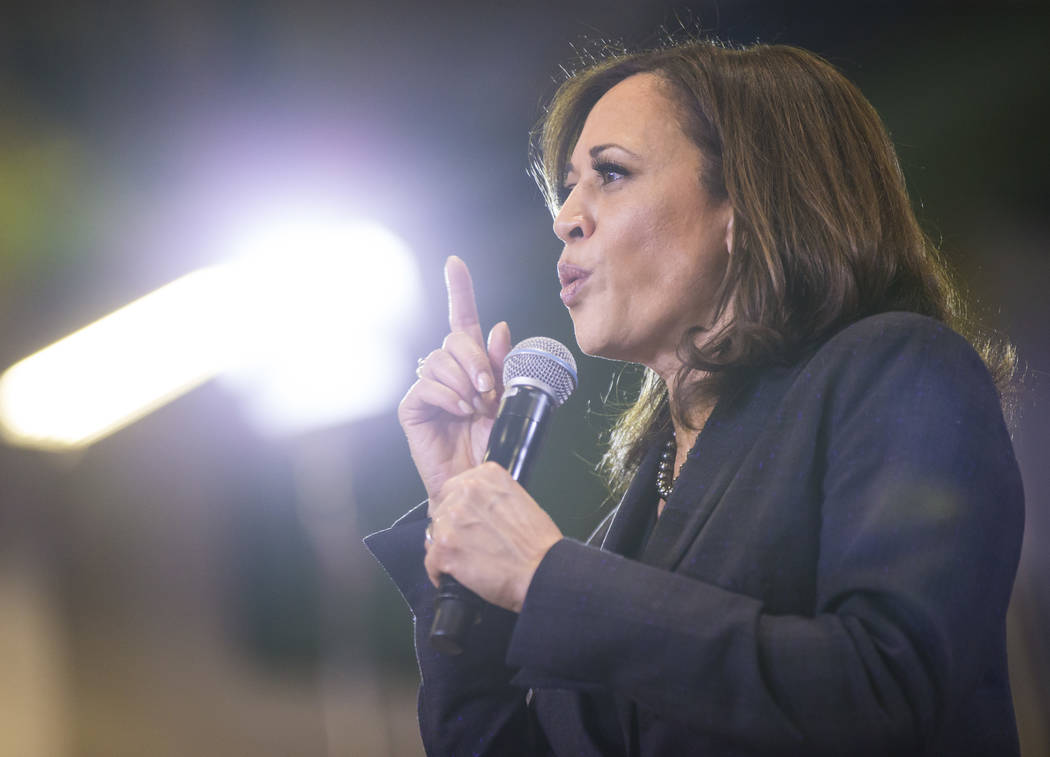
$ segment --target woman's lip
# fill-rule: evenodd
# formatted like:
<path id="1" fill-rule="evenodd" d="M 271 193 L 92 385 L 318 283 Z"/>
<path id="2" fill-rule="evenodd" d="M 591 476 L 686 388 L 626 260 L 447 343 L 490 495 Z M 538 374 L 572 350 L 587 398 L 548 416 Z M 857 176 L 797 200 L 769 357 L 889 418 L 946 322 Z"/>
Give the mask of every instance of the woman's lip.
<path id="1" fill-rule="evenodd" d="M 558 264 L 557 269 L 559 281 L 562 286 L 560 294 L 562 300 L 566 307 L 570 307 L 579 300 L 579 291 L 585 281 L 590 276 L 590 271 L 579 266 L 563 262 Z"/>
<path id="2" fill-rule="evenodd" d="M 566 307 L 571 307 L 581 299 L 580 290 L 586 281 L 588 274 L 575 277 L 570 277 L 561 289 L 560 296 L 563 302 Z"/>
<path id="3" fill-rule="evenodd" d="M 557 265 L 557 271 L 560 284 L 565 288 L 575 280 L 587 277 L 590 273 L 590 271 L 579 266 L 563 262 Z"/>

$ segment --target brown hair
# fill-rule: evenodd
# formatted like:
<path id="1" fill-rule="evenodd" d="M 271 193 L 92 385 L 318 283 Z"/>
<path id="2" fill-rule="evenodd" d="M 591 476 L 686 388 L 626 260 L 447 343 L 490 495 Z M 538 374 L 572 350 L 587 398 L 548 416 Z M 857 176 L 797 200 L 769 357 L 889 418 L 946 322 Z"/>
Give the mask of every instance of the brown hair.
<path id="1" fill-rule="evenodd" d="M 735 50 L 715 42 L 695 40 L 654 50 L 613 56 L 588 67 L 562 83 L 532 138 L 532 170 L 551 211 L 556 214 L 568 159 L 592 106 L 614 85 L 636 73 L 651 72 L 662 77 L 679 109 L 682 129 L 700 149 L 706 163 L 699 180 L 715 199 L 728 199 L 734 210 L 733 251 L 716 297 L 716 320 L 728 311 L 733 316 L 698 344 L 697 337 L 707 330 L 698 324 L 684 334 L 678 350 L 684 366 L 676 377 L 675 407 L 669 407 L 667 388 L 654 372 L 646 370 L 638 399 L 614 425 L 602 464 L 615 493 L 627 484 L 652 435 L 669 427 L 672 414 L 688 424 L 690 408 L 727 392 L 764 367 L 794 362 L 847 324 L 876 313 L 901 309 L 934 317 L 970 337 L 1003 390 L 1012 376 L 1016 356 L 1009 344 L 976 337 L 938 250 L 921 229 L 913 211 L 893 146 L 878 114 L 856 87 L 820 56 L 792 46 L 758 45 Z"/>

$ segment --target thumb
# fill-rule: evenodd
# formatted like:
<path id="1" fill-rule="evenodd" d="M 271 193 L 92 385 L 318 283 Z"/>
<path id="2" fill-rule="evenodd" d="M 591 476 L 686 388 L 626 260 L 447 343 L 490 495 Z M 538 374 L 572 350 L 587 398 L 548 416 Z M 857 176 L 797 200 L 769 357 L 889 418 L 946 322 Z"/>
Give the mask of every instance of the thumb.
<path id="1" fill-rule="evenodd" d="M 502 321 L 493 326 L 489 333 L 487 346 L 489 358 L 495 374 L 500 390 L 502 390 L 502 378 L 504 361 L 511 348 L 511 336 L 509 326 L 506 321 Z"/>

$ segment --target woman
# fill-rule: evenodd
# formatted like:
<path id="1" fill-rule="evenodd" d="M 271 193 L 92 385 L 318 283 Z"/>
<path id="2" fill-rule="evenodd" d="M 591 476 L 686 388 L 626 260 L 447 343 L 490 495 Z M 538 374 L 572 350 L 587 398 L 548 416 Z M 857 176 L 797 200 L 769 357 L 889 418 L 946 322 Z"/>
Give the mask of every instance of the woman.
<path id="1" fill-rule="evenodd" d="M 539 505 L 498 466 L 480 462 L 500 395 L 499 378 L 511 335 L 503 322 L 483 342 L 468 271 L 456 257 L 447 263 L 451 334 L 425 360 L 398 413 L 429 500 L 368 542 L 414 610 L 421 672 L 420 725 L 429 754 L 680 755 L 778 754 L 1005 755 L 1019 752 L 1005 662 L 1004 619 L 1020 548 L 1023 513 L 1021 484 L 993 379 L 973 347 L 948 326 L 963 327 L 947 277 L 914 218 L 891 144 L 875 112 L 853 85 L 813 54 L 781 45 L 735 49 L 693 43 L 601 62 L 570 79 L 558 92 L 536 137 L 538 175 L 564 246 L 557 270 L 581 351 L 647 366 L 639 399 L 614 428 L 604 467 L 624 498 L 586 544 L 565 538 Z M 463 656 L 443 658 L 427 645 L 435 585 L 442 573 L 453 576 L 488 602 Z M 1007 377 L 1012 355 L 984 348 L 988 367 Z"/>

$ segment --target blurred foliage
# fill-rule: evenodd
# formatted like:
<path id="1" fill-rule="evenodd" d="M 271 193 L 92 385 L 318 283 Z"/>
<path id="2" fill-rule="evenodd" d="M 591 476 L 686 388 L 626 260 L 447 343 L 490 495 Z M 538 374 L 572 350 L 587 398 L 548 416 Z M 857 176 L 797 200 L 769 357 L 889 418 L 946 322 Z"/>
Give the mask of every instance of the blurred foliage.
<path id="1" fill-rule="evenodd" d="M 17 107 L 0 116 L 0 287 L 14 284 L 23 276 L 35 276 L 60 271 L 77 249 L 76 238 L 84 232 L 84 223 L 93 197 L 85 190 L 90 181 L 89 161 L 85 151 L 73 135 L 61 133 L 45 124 L 36 124 L 16 118 L 19 114 Z"/>

